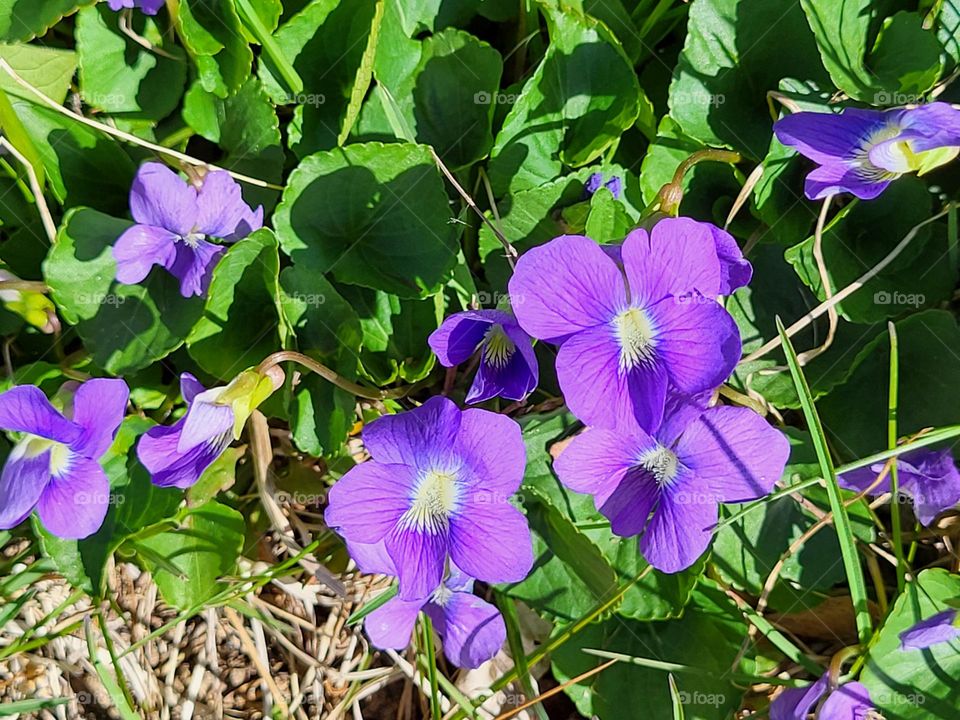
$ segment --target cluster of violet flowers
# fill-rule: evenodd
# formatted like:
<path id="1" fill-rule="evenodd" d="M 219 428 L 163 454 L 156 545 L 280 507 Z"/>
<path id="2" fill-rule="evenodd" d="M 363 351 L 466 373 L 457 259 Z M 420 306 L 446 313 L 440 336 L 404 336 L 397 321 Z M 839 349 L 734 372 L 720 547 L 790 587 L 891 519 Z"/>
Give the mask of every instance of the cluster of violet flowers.
<path id="1" fill-rule="evenodd" d="M 115 438 L 126 413 L 129 390 L 123 379 L 96 378 L 80 383 L 73 381 L 63 384 L 51 402 L 38 387 L 30 385 L 17 386 L 0 394 L 0 429 L 23 434 L 7 458 L 0 475 L 0 529 L 9 529 L 21 524 L 34 510 L 45 529 L 62 539 L 84 539 L 96 533 L 104 523 L 110 504 L 110 482 L 101 464 Z M 138 440 L 137 453 L 141 464 L 150 472 L 152 483 L 160 487 L 188 488 L 193 485 L 239 435 L 251 412 L 283 383 L 283 374 L 277 367 L 262 373 L 252 370 L 243 371 L 227 385 L 206 390 L 190 373 L 181 376 L 182 395 L 188 407 L 184 416 L 171 426 L 153 426 Z"/>

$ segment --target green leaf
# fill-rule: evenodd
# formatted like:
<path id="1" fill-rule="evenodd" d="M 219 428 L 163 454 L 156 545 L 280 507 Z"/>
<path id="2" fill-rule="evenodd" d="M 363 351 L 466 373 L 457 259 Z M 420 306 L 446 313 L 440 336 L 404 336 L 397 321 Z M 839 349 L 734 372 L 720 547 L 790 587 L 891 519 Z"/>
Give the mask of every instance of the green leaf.
<path id="1" fill-rule="evenodd" d="M 119 29 L 120 15 L 101 3 L 96 7 L 83 9 L 77 16 L 76 39 L 80 65 L 80 93 L 87 104 L 105 112 L 138 119 L 159 120 L 170 114 L 179 103 L 186 76 L 186 64 L 182 58 L 174 59 L 146 49 Z M 165 38 L 156 20 L 139 12 L 131 14 L 131 30 L 168 54 L 175 52 L 174 45 Z"/>
<path id="2" fill-rule="evenodd" d="M 324 277 L 310 271 L 306 266 L 298 264 L 285 268 L 280 275 L 280 298 L 285 318 L 295 334 L 298 349 L 324 360 L 346 355 L 355 357 L 361 346 L 362 334 L 360 319 L 354 306 Z"/>
<path id="3" fill-rule="evenodd" d="M 4 42 L 27 41 L 45 33 L 47 29 L 58 23 L 61 18 L 74 12 L 80 7 L 93 4 L 97 0 L 0 0 L 0 39 Z"/>
<path id="4" fill-rule="evenodd" d="M 130 157 L 118 143 L 108 136 L 76 122 L 50 109 L 16 97 L 10 97 L 11 105 L 43 163 L 50 191 L 54 198 L 66 208 L 81 206 L 97 206 L 101 211 L 119 215 L 127 213 L 129 189 L 136 169 Z"/>
<path id="5" fill-rule="evenodd" d="M 418 64 L 412 72 L 404 74 L 398 83 L 382 82 L 398 102 L 401 113 L 417 141 L 434 147 L 447 165 L 454 169 L 465 167 L 485 156 L 493 144 L 491 123 L 502 71 L 502 61 L 498 51 L 466 32 L 450 29 L 428 38 L 421 43 Z"/>
<path id="6" fill-rule="evenodd" d="M 270 229 L 263 228 L 231 246 L 215 267 L 209 289 L 203 315 L 193 328 L 186 342 L 190 354 L 204 370 L 224 381 L 232 379 L 237 373 L 260 362 L 279 347 L 279 260 L 277 240 Z"/>
<path id="7" fill-rule="evenodd" d="M 905 177 L 893 184 L 882 196 L 871 202 L 860 203 L 822 233 L 824 262 L 834 293 L 846 287 L 883 259 L 912 229 L 930 216 L 932 199 L 924 181 L 914 177 Z M 910 246 L 891 264 L 850 297 L 838 305 L 838 310 L 850 321 L 863 323 L 876 322 L 921 308 L 932 306 L 949 299 L 957 280 L 957 269 L 954 264 L 942 262 L 950 247 L 945 225 L 929 224 L 919 229 Z M 785 257 L 795 268 L 802 281 L 823 300 L 824 294 L 813 254 L 814 238 L 810 238 L 786 251 Z"/>
<path id="8" fill-rule="evenodd" d="M 153 574 L 163 599 L 175 608 L 185 611 L 199 607 L 226 586 L 220 579 L 233 572 L 243 545 L 245 528 L 243 515 L 228 506 L 212 501 L 189 512 L 178 530 L 163 533 L 138 541 L 137 547 L 147 549 L 140 557 Z M 152 560 L 154 556 L 162 557 L 179 569 L 181 578 Z"/>
<path id="9" fill-rule="evenodd" d="M 208 91 L 222 97 L 237 91 L 251 74 L 253 54 L 245 39 L 241 23 L 231 0 L 180 0 L 178 18 L 178 28 L 184 44 L 195 61 L 201 85 Z"/>
<path id="10" fill-rule="evenodd" d="M 63 319 L 74 326 L 97 365 L 114 374 L 133 373 L 159 360 L 180 346 L 202 311 L 202 300 L 180 296 L 178 281 L 163 268 L 155 268 L 142 285 L 122 285 L 115 282 L 116 264 L 111 252 L 111 245 L 132 224 L 87 208 L 78 208 L 68 213 L 59 231 L 57 241 L 43 265 L 44 276 Z"/>
<path id="11" fill-rule="evenodd" d="M 376 384 L 382 386 L 393 382 L 398 378 L 412 384 L 426 377 L 435 365 L 435 357 L 427 343 L 428 336 L 439 326 L 443 313 L 443 300 L 441 295 L 425 300 L 405 299 L 379 291 L 373 291 L 353 286 L 342 286 L 339 291 L 358 313 L 362 335 L 360 360 L 362 373 Z"/>
<path id="12" fill-rule="evenodd" d="M 898 430 L 901 436 L 909 435 L 927 427 L 938 427 L 960 423 L 960 331 L 952 314 L 941 310 L 928 310 L 897 321 L 896 326 L 899 342 Z M 821 401 L 821 410 L 826 426 L 841 456 L 848 459 L 862 457 L 887 448 L 886 430 L 887 404 L 886 392 L 876 390 L 886 387 L 889 369 L 889 342 L 885 333 L 881 333 L 857 355 L 853 363 L 854 370 L 847 381 Z M 856 408 L 856 414 L 851 416 L 850 408 Z"/>
<path id="13" fill-rule="evenodd" d="M 934 33 L 923 30 L 920 17 L 915 13 L 900 12 L 885 21 L 876 39 L 872 38 L 881 8 L 867 0 L 801 0 L 801 4 L 816 38 L 823 62 L 835 84 L 852 98 L 878 105 L 917 102 L 920 94 L 930 90 L 940 73 L 940 47 Z"/>
<path id="14" fill-rule="evenodd" d="M 901 650 L 899 635 L 919 622 L 947 608 L 948 602 L 960 596 L 960 577 L 942 568 L 923 570 L 914 582 L 908 584 L 904 593 L 898 598 L 880 631 L 860 679 L 867 688 L 873 702 L 885 717 L 901 720 L 924 720 L 953 718 L 960 703 L 960 685 L 955 681 L 960 674 L 960 644 L 957 640 L 932 646 L 925 650 Z"/>
<path id="15" fill-rule="evenodd" d="M 421 146 L 366 143 L 318 153 L 305 159 L 290 176 L 274 221 L 283 251 L 296 263 L 305 263 L 316 273 L 331 272 L 336 280 L 390 292 L 407 298 L 433 294 L 439 290 L 456 264 L 458 229 L 450 221 L 450 211 L 444 185 L 427 149 Z"/>
<path id="16" fill-rule="evenodd" d="M 735 686 L 731 669 L 747 629 L 736 607 L 715 585 L 706 582 L 694 593 L 694 600 L 681 619 L 655 623 L 645 623 L 618 618 L 590 625 L 553 653 L 553 671 L 559 683 L 564 683 L 601 663 L 596 657 L 583 653 L 587 649 L 611 651 L 646 659 L 685 666 L 688 672 L 674 673 L 680 697 L 689 716 L 701 720 L 727 720 L 739 705 L 742 692 Z M 586 680 L 565 689 L 582 715 L 607 720 L 618 720 L 624 717 L 624 708 L 643 708 L 643 717 L 652 720 L 672 720 L 673 716 L 668 670 L 630 664 L 621 662 Z"/>
<path id="17" fill-rule="evenodd" d="M 0 44 L 0 55 L 20 77 L 44 94 L 60 104 L 65 100 L 77 63 L 77 53 L 73 51 L 34 45 L 19 44 L 13 45 Z M 10 95 L 36 102 L 38 97 L 21 86 L 5 72 L 0 71 L 0 87 Z"/>
<path id="18" fill-rule="evenodd" d="M 772 124 L 766 96 L 767 91 L 775 88 L 786 75 L 800 80 L 827 81 L 813 37 L 795 0 L 700 0 L 690 6 L 686 40 L 670 88 L 670 114 L 680 125 L 684 133 L 709 145 L 727 145 L 756 158 L 763 157 L 770 141 Z"/>
<path id="19" fill-rule="evenodd" d="M 289 127 L 289 146 L 301 157 L 337 146 L 339 137 L 348 123 L 347 113 L 358 79 L 362 87 L 370 79 L 363 67 L 371 62 L 367 51 L 369 38 L 378 16 L 378 0 L 355 0 L 347 4 L 336 0 L 311 0 L 304 8 L 281 26 L 274 35 L 276 46 L 302 79 L 303 91 L 293 94 L 287 89 L 277 66 L 269 55 L 261 56 L 259 64 L 259 74 L 271 99 L 278 104 L 296 105 L 295 116 Z"/>
<path id="20" fill-rule="evenodd" d="M 236 93 L 224 99 L 206 91 L 198 82 L 193 85 L 184 98 L 183 116 L 188 125 L 201 135 L 226 151 L 226 156 L 217 162 L 220 167 L 276 184 L 281 182 L 284 155 L 277 113 L 257 78 L 250 77 Z M 271 210 L 279 199 L 279 191 L 243 183 L 241 186 L 245 201 L 253 207 L 264 205 L 267 210 Z"/>
<path id="21" fill-rule="evenodd" d="M 577 167 L 592 163 L 635 122 L 640 112 L 642 92 L 631 64 L 616 39 L 603 24 L 568 7 L 557 7 L 545 0 L 542 4 L 550 35 L 550 45 L 542 61 L 519 93 L 496 138 L 489 167 L 490 180 L 497 196 L 534 187 L 560 176 L 564 164 Z"/>

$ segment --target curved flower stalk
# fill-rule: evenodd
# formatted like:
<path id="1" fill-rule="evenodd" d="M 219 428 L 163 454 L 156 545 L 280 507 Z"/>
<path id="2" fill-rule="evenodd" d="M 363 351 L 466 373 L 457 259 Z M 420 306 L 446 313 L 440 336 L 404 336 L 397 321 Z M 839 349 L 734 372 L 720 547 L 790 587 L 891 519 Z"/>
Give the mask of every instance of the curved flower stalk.
<path id="1" fill-rule="evenodd" d="M 921 448 L 903 455 L 897 460 L 898 476 L 898 491 L 912 499 L 914 510 L 918 520 L 925 526 L 931 525 L 940 513 L 960 503 L 960 475 L 949 448 L 934 450 L 927 448 Z M 873 486 L 883 469 L 884 463 L 877 464 L 844 473 L 837 478 L 842 487 L 862 492 Z M 887 478 L 870 492 L 879 496 L 891 490 L 889 473 Z"/>
<path id="2" fill-rule="evenodd" d="M 902 651 L 927 649 L 935 645 L 952 641 L 960 638 L 960 613 L 955 609 L 947 609 L 919 622 L 899 635 Z"/>
<path id="3" fill-rule="evenodd" d="M 562 236 L 528 251 L 520 258 L 509 286 L 519 324 L 531 336 L 560 345 L 556 365 L 559 383 L 571 412 L 588 425 L 609 428 L 637 423 L 650 432 L 660 424 L 669 387 L 691 395 L 720 385 L 734 368 L 742 352 L 739 331 L 731 315 L 715 300 L 725 283 L 714 235 L 705 224 L 682 218 L 668 218 L 657 224 L 649 234 L 644 229 L 632 231 L 620 248 L 608 251 L 586 236 Z"/>
<path id="4" fill-rule="evenodd" d="M 640 535 L 641 553 L 652 566 L 664 572 L 678 572 L 694 564 L 710 544 L 718 518 L 719 504 L 742 502 L 767 495 L 782 474 L 791 451 L 786 437 L 750 409 L 721 406 L 705 409 L 693 401 L 672 397 L 663 423 L 653 436 L 636 425 L 611 430 L 593 427 L 578 435 L 554 463 L 561 483 L 576 491 L 593 495 L 597 509 L 610 520 L 612 532 L 625 538 Z"/>
<path id="5" fill-rule="evenodd" d="M 54 407 L 38 387 L 23 385 L 0 394 L 0 429 L 26 434 L 11 451 L 0 477 L 0 529 L 9 529 L 19 524 L 36 509 L 40 521 L 49 532 L 64 539 L 82 539 L 94 534 L 102 525 L 108 510 L 110 494 L 109 480 L 98 461 L 108 450 L 124 417 L 129 393 L 126 383 L 118 379 L 93 379 L 78 385 L 69 382 L 63 389 L 74 394 L 63 397 L 66 407 L 62 412 Z"/>
<path id="6" fill-rule="evenodd" d="M 473 594 L 474 580 L 451 563 L 447 576 L 433 593 L 423 599 L 407 600 L 395 597 L 369 614 L 365 620 L 365 629 L 373 645 L 381 649 L 402 650 L 409 645 L 418 614 L 422 611 L 429 617 L 435 630 L 442 640 L 444 653 L 452 664 L 462 668 L 476 668 L 495 656 L 506 640 L 506 627 L 500 612 L 496 607 Z M 396 575 L 396 570 L 382 542 L 375 545 L 348 544 L 349 552 L 362 572 L 391 575 Z"/>
<path id="7" fill-rule="evenodd" d="M 536 388 L 539 375 L 538 364 L 530 336 L 522 330 L 512 313 L 501 310 L 471 310 L 450 315 L 428 338 L 428 343 L 443 366 L 452 367 L 465 362 L 476 352 L 480 353 L 479 367 L 466 399 L 467 403 L 479 403 L 498 396 L 515 401 L 523 400 Z"/>
<path id="8" fill-rule="evenodd" d="M 107 0 L 109 8 L 114 11 L 119 11 L 126 8 L 139 8 L 145 15 L 156 15 L 165 4 L 165 0 Z"/>
<path id="9" fill-rule="evenodd" d="M 253 210 L 243 201 L 240 186 L 224 171 L 212 171 L 207 174 L 199 191 L 163 164 L 150 162 L 141 166 L 131 188 L 130 197 L 131 214 L 137 224 L 125 231 L 113 247 L 113 255 L 117 263 L 117 281 L 123 284 L 136 284 L 145 279 L 154 265 L 161 265 L 180 281 L 180 292 L 185 297 L 206 294 L 213 270 L 226 248 L 213 243 L 206 238 L 218 239 L 228 243 L 239 240 L 263 226 L 263 207 Z"/>
<path id="10" fill-rule="evenodd" d="M 187 412 L 173 426 L 154 426 L 142 436 L 137 447 L 138 458 L 151 475 L 152 482 L 157 486 L 187 488 L 195 484 L 210 465 L 214 463 L 232 442 L 239 437 L 250 414 L 274 392 L 283 385 L 284 375 L 280 367 L 273 367 L 264 374 L 251 370 L 244 371 L 227 385 L 207 389 L 190 373 L 181 374 L 181 393 L 188 406 Z"/>
<path id="11" fill-rule="evenodd" d="M 801 112 L 786 116 L 775 124 L 774 131 L 781 143 L 792 148 L 821 165 L 806 176 L 805 193 L 809 199 L 819 199 L 841 192 L 848 192 L 862 199 L 873 199 L 883 192 L 890 183 L 904 174 L 915 172 L 921 175 L 954 159 L 960 151 L 960 111 L 946 103 L 936 102 L 914 108 L 882 111 L 846 107 L 840 114 Z"/>
<path id="12" fill-rule="evenodd" d="M 441 584 L 450 560 L 467 575 L 487 583 L 514 582 L 524 579 L 533 565 L 532 541 L 525 516 L 509 502 L 520 486 L 525 466 L 525 450 L 519 426 L 509 417 L 478 409 L 461 410 L 445 397 L 433 397 L 419 408 L 396 415 L 382 417 L 365 428 L 362 440 L 373 458 L 351 469 L 330 489 L 325 521 L 351 544 L 374 544 L 382 542 L 397 575 L 401 600 L 422 600 L 430 596 Z"/>
<path id="13" fill-rule="evenodd" d="M 770 705 L 770 720 L 806 720 L 824 694 L 829 693 L 823 702 L 816 717 L 820 720 L 882 720 L 882 717 L 873 705 L 867 688 L 859 682 L 851 682 L 830 691 L 829 674 L 824 674 L 818 681 L 804 688 L 793 688 L 782 691 Z"/>

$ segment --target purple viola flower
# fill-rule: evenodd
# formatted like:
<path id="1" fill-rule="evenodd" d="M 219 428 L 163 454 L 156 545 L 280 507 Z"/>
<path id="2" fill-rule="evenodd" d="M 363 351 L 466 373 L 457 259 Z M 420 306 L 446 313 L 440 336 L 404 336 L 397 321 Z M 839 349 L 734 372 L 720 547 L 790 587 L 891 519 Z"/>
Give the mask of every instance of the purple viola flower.
<path id="1" fill-rule="evenodd" d="M 604 183 L 604 177 L 602 173 L 597 172 L 592 174 L 588 179 L 584 187 L 584 193 L 585 197 L 589 197 L 593 195 L 602 187 L 606 187 L 611 193 L 615 199 L 621 198 L 623 187 L 623 181 L 619 176 L 613 175 Z"/>
<path id="2" fill-rule="evenodd" d="M 556 362 L 557 376 L 569 408 L 585 424 L 607 428 L 635 421 L 649 431 L 660 424 L 668 387 L 690 395 L 719 385 L 728 377 L 742 354 L 739 333 L 732 316 L 715 301 L 721 286 L 722 273 L 712 233 L 704 225 L 680 217 L 659 222 L 649 235 L 644 229 L 631 232 L 620 249 L 622 267 L 588 236 L 562 236 L 521 255 L 509 286 L 519 324 L 531 336 L 560 345 Z"/>
<path id="3" fill-rule="evenodd" d="M 443 366 L 452 367 L 467 361 L 475 352 L 480 351 L 479 368 L 466 398 L 466 403 L 479 403 L 498 396 L 511 400 L 523 400 L 537 385 L 539 375 L 537 359 L 532 346 L 532 339 L 521 329 L 512 313 L 499 310 L 471 310 L 450 315 L 427 341 Z"/>
<path id="4" fill-rule="evenodd" d="M 365 620 L 365 629 L 374 646 L 383 649 L 402 650 L 409 645 L 417 617 L 422 610 L 430 619 L 436 632 L 442 638 L 444 654 L 455 666 L 463 668 L 476 668 L 496 655 L 506 640 L 505 622 L 497 608 L 473 594 L 474 580 L 451 564 L 449 575 L 433 593 L 422 599 L 408 601 L 396 596 L 369 614 Z M 348 549 L 362 571 L 394 575 L 395 570 L 382 542 L 374 546 L 350 544 Z"/>
<path id="5" fill-rule="evenodd" d="M 803 155 L 821 165 L 806 176 L 805 193 L 809 199 L 820 199 L 839 192 L 849 192 L 861 199 L 874 199 L 895 179 L 906 173 L 915 172 L 922 174 L 951 160 L 960 152 L 960 111 L 946 103 L 936 102 L 911 109 L 897 109 L 883 111 L 847 108 L 839 114 L 828 113 L 800 112 L 784 117 L 775 124 L 774 131 L 781 143 L 796 149 Z"/>
<path id="6" fill-rule="evenodd" d="M 817 714 L 817 720 L 881 720 L 870 698 L 867 688 L 859 682 L 850 682 L 830 692 Z M 829 677 L 826 673 L 816 682 L 803 688 L 792 688 L 782 691 L 772 702 L 770 708 L 770 720 L 806 720 L 818 702 L 829 689 Z"/>
<path id="7" fill-rule="evenodd" d="M 0 530 L 15 527 L 36 509 L 41 522 L 50 533 L 65 539 L 82 539 L 94 534 L 102 525 L 109 506 L 110 486 L 107 476 L 98 461 L 109 448 L 124 417 L 129 391 L 124 381 L 117 379 L 91 379 L 78 386 L 65 412 L 59 412 L 36 386 L 18 386 L 0 394 L 0 429 L 27 434 L 12 450 L 0 476 Z"/>
<path id="8" fill-rule="evenodd" d="M 717 295 L 730 295 L 736 290 L 749 284 L 752 278 L 752 265 L 745 258 L 736 240 L 726 231 L 710 223 L 701 222 L 686 218 L 666 218 L 660 223 L 667 223 L 665 230 L 669 229 L 675 232 L 682 232 L 686 231 L 700 233 L 706 231 L 712 236 L 717 257 L 720 264 L 720 283 Z M 618 264 L 622 264 L 622 244 L 605 244 L 601 246 Z M 663 242 L 657 223 L 652 232 L 653 240 Z"/>
<path id="9" fill-rule="evenodd" d="M 902 494 L 911 498 L 917 519 L 925 526 L 931 525 L 939 513 L 960 503 L 960 472 L 957 468 L 950 449 L 931 450 L 925 447 L 903 454 L 897 461 L 898 475 L 898 489 Z M 870 466 L 844 473 L 837 477 L 841 487 L 861 492 L 872 486 L 883 469 L 884 463 L 876 463 Z M 871 493 L 879 495 L 890 491 L 891 480 L 889 475 Z"/>
<path id="10" fill-rule="evenodd" d="M 160 265 L 180 280 L 180 293 L 185 297 L 206 294 L 214 267 L 226 249 L 205 239 L 214 238 L 233 243 L 263 226 L 263 207 L 254 211 L 243 201 L 239 185 L 225 171 L 214 171 L 207 174 L 199 191 L 163 164 L 150 162 L 141 166 L 133 183 L 130 195 L 131 213 L 136 224 L 122 234 L 113 248 L 113 255 L 117 263 L 117 281 L 123 284 L 136 284 L 145 279 L 154 265 Z"/>
<path id="11" fill-rule="evenodd" d="M 635 424 L 614 429 L 591 428 L 577 436 L 554 463 L 560 481 L 574 491 L 591 494 L 598 510 L 610 520 L 612 532 L 625 538 L 640 535 L 640 548 L 645 560 L 660 571 L 674 573 L 690 567 L 708 548 L 718 519 L 719 503 L 743 502 L 767 495 L 782 474 L 791 451 L 786 437 L 750 409 L 722 406 L 705 409 L 678 396 L 672 396 L 663 423 L 653 437 Z"/>
<path id="12" fill-rule="evenodd" d="M 921 650 L 941 643 L 945 643 L 960 638 L 960 628 L 957 623 L 958 619 L 958 611 L 954 609 L 948 609 L 919 622 L 899 635 L 901 642 L 901 650 L 905 651 L 914 649 Z"/>
<path id="13" fill-rule="evenodd" d="M 519 426 L 509 417 L 478 409 L 461 410 L 445 397 L 433 397 L 418 409 L 378 419 L 365 428 L 362 440 L 373 458 L 351 469 L 329 490 L 326 523 L 352 544 L 374 544 L 383 541 L 398 576 L 400 599 L 418 601 L 431 595 L 440 585 L 448 558 L 470 576 L 487 583 L 516 582 L 525 578 L 533 563 L 532 542 L 525 516 L 509 502 L 520 486 L 525 466 L 525 450 Z"/>
<path id="14" fill-rule="evenodd" d="M 125 8 L 139 8 L 145 15 L 156 15 L 165 4 L 165 0 L 107 0 L 109 8 L 115 12 Z"/>
<path id="15" fill-rule="evenodd" d="M 147 431 L 138 442 L 137 452 L 140 462 L 150 473 L 153 484 L 162 487 L 188 488 L 198 481 L 206 469 L 218 459 L 234 439 L 238 438 L 246 421 L 253 410 L 283 384 L 283 372 L 275 366 L 264 375 L 250 369 L 241 373 L 227 385 L 206 389 L 191 373 L 181 373 L 181 394 L 188 407 L 187 412 L 173 426 L 156 426 Z"/>

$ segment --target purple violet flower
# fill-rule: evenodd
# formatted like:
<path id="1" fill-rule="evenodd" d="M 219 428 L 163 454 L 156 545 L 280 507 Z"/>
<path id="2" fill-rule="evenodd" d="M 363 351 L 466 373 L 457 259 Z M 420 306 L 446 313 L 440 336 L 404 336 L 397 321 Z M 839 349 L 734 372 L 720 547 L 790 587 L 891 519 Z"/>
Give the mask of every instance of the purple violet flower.
<path id="1" fill-rule="evenodd" d="M 253 410 L 283 384 L 283 373 L 275 366 L 265 376 L 251 370 L 244 371 L 226 386 L 219 386 L 208 390 L 190 373 L 181 374 L 181 393 L 188 406 L 187 412 L 173 426 L 154 426 L 142 436 L 137 447 L 138 459 L 150 473 L 153 484 L 162 487 L 188 488 L 198 481 L 206 469 L 218 459 L 234 439 L 238 438 L 246 421 Z"/>
<path id="2" fill-rule="evenodd" d="M 611 193 L 616 200 L 621 198 L 623 187 L 623 181 L 619 176 L 613 175 L 605 183 L 603 174 L 598 172 L 591 175 L 588 179 L 584 187 L 584 193 L 585 197 L 589 197 L 593 195 L 602 187 L 606 187 Z"/>
<path id="3" fill-rule="evenodd" d="M 700 226 L 700 230 L 706 230 L 711 234 L 714 242 L 716 254 L 720 264 L 720 284 L 717 295 L 731 295 L 736 290 L 749 284 L 752 278 L 752 265 L 745 258 L 736 240 L 726 231 L 710 223 L 701 222 L 686 218 L 681 219 L 689 227 Z M 605 244 L 601 246 L 617 263 L 622 265 L 622 244 Z M 668 226 L 677 225 L 674 218 L 666 218 L 660 222 L 667 222 Z M 658 236 L 659 222 L 653 229 L 653 235 Z"/>
<path id="4" fill-rule="evenodd" d="M 480 362 L 474 381 L 466 398 L 467 403 L 479 403 L 498 396 L 517 401 L 522 400 L 536 387 L 539 375 L 537 359 L 532 346 L 532 339 L 520 327 L 511 313 L 499 310 L 475 310 L 457 313 L 448 317 L 427 341 L 443 366 L 452 367 L 467 361 L 475 352 L 480 351 Z"/>
<path id="5" fill-rule="evenodd" d="M 123 284 L 137 284 L 146 278 L 154 265 L 161 265 L 180 280 L 180 292 L 185 297 L 206 294 L 214 267 L 226 248 L 208 241 L 209 237 L 233 243 L 263 226 L 263 207 L 254 211 L 243 201 L 239 185 L 225 171 L 213 171 L 207 174 L 199 191 L 163 164 L 150 162 L 141 166 L 133 183 L 130 195 L 131 214 L 137 224 L 125 231 L 113 247 L 113 255 L 117 263 L 117 281 Z"/>
<path id="6" fill-rule="evenodd" d="M 955 158 L 960 150 L 960 111 L 946 103 L 935 102 L 912 109 L 898 109 L 882 111 L 846 108 L 840 114 L 801 112 L 784 117 L 775 124 L 774 131 L 781 143 L 796 149 L 803 155 L 819 164 L 806 178 L 805 193 L 809 199 L 820 199 L 839 192 L 849 192 L 861 199 L 874 199 L 895 179 L 905 173 L 916 172 L 921 175 Z"/>
<path id="7" fill-rule="evenodd" d="M 931 525 L 939 513 L 960 503 L 960 472 L 957 468 L 950 449 L 933 450 L 928 448 L 921 448 L 901 455 L 897 461 L 898 475 L 898 489 L 902 494 L 911 498 L 917 519 L 925 526 Z M 843 488 L 861 492 L 872 486 L 883 469 L 884 463 L 876 463 L 870 466 L 844 473 L 837 478 Z M 880 495 L 890 491 L 890 474 L 870 493 Z"/>
<path id="8" fill-rule="evenodd" d="M 913 650 L 922 650 L 941 643 L 945 643 L 960 638 L 960 628 L 957 624 L 958 614 L 957 609 L 948 609 L 919 622 L 899 635 L 902 651 Z"/>
<path id="9" fill-rule="evenodd" d="M 451 564 L 449 575 L 433 593 L 423 599 L 407 600 L 395 597 L 368 615 L 365 621 L 365 629 L 373 645 L 381 649 L 402 650 L 409 645 L 416 620 L 421 610 L 426 613 L 443 642 L 443 649 L 450 662 L 460 668 L 476 668 L 496 655 L 506 640 L 505 622 L 497 608 L 473 594 L 473 579 Z M 397 574 L 382 542 L 375 545 L 348 544 L 348 550 L 363 572 L 393 575 Z"/>
<path id="10" fill-rule="evenodd" d="M 669 218 L 658 223 L 649 235 L 644 229 L 631 232 L 620 249 L 622 267 L 588 236 L 561 236 L 522 255 L 508 286 L 520 326 L 531 336 L 560 345 L 556 365 L 559 383 L 571 412 L 588 425 L 611 428 L 619 424 L 636 422 L 649 431 L 660 425 L 669 386 L 689 395 L 718 386 L 727 378 L 741 356 L 739 331 L 731 315 L 715 301 L 721 286 L 722 274 L 713 235 L 705 225 L 683 218 Z"/>
<path id="11" fill-rule="evenodd" d="M 881 716 L 876 710 L 870 698 L 867 688 L 859 682 L 850 682 L 830 692 L 817 714 L 817 720 L 881 720 Z M 829 676 L 825 673 L 817 682 L 803 688 L 792 688 L 784 690 L 772 701 L 770 708 L 770 720 L 806 720 L 818 702 L 829 689 Z"/>
<path id="12" fill-rule="evenodd" d="M 111 484 L 98 461 L 108 450 L 124 417 L 129 391 L 124 381 L 119 379 L 91 379 L 78 386 L 65 412 L 59 412 L 36 386 L 17 386 L 0 395 L 0 429 L 27 434 L 12 450 L 0 476 L 0 530 L 15 527 L 36 509 L 41 522 L 50 533 L 64 539 L 83 539 L 99 531 L 108 510 Z"/>
<path id="13" fill-rule="evenodd" d="M 674 396 L 660 429 L 652 436 L 636 425 L 619 427 L 615 431 L 593 427 L 577 436 L 554 463 L 560 481 L 574 491 L 593 495 L 597 510 L 609 519 L 613 533 L 625 537 L 640 535 L 640 548 L 645 559 L 658 570 L 672 574 L 693 565 L 710 544 L 718 518 L 719 503 L 734 503 L 755 499 L 768 494 L 782 474 L 791 450 L 787 438 L 750 409 L 722 406 L 706 409 Z"/>
<path id="14" fill-rule="evenodd" d="M 127 8 L 133 8 L 138 7 L 145 15 L 156 15 L 165 4 L 165 0 L 107 0 L 109 8 L 114 11 L 118 11 Z"/>
<path id="15" fill-rule="evenodd" d="M 339 532 L 350 544 L 376 544 L 383 540 L 398 577 L 401 600 L 423 600 L 440 586 L 449 557 L 467 575 L 488 583 L 517 582 L 526 577 L 533 564 L 532 542 L 525 516 L 510 503 L 510 497 L 518 490 L 523 476 L 526 454 L 519 426 L 509 417 L 478 409 L 461 410 L 445 397 L 433 397 L 417 409 L 377 419 L 363 430 L 363 442 L 373 458 L 351 469 L 329 490 L 326 524 Z"/>

